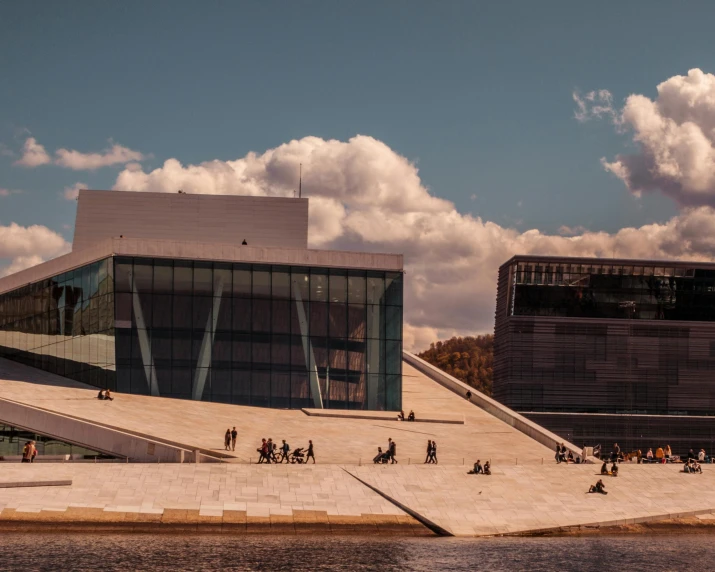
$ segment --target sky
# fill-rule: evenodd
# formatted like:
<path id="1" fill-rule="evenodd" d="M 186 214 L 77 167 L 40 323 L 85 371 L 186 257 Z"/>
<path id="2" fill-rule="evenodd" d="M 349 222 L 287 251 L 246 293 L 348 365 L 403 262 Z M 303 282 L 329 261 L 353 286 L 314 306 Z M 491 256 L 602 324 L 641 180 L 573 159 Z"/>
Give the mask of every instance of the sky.
<path id="1" fill-rule="evenodd" d="M 75 2 L 4 3 L 0 5 L 0 276 L 66 252 L 72 240 L 77 188 L 292 196 L 299 162 L 304 164 L 303 190 L 311 199 L 311 246 L 405 253 L 406 274 L 406 343 L 417 350 L 439 337 L 489 332 L 493 326 L 496 268 L 515 253 L 529 253 L 707 259 L 715 258 L 715 103 L 715 3 L 650 1 L 585 3 L 566 1 L 522 2 L 331 1 Z"/>

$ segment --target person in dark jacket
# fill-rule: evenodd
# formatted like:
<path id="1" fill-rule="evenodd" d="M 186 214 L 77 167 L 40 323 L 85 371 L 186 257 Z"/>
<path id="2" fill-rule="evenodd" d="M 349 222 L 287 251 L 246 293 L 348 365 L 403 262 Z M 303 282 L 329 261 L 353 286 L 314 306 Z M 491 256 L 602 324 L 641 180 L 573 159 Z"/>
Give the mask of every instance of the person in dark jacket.
<path id="1" fill-rule="evenodd" d="M 396 458 L 396 444 L 390 437 L 388 440 L 388 450 L 390 455 L 391 463 L 392 464 L 394 464 L 398 462 Z"/>
<path id="2" fill-rule="evenodd" d="M 308 449 L 306 456 L 305 462 L 307 463 L 309 458 L 313 458 L 313 462 L 315 465 L 315 460 L 313 444 L 312 440 L 309 440 L 309 444 Z"/>

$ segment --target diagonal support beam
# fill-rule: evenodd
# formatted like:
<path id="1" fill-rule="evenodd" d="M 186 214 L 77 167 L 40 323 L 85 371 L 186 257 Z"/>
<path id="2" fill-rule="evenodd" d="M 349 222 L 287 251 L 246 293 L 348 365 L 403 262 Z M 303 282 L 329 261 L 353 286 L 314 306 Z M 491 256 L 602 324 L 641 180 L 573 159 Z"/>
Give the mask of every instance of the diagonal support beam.
<path id="1" fill-rule="evenodd" d="M 224 287 L 223 280 L 219 279 L 215 289 L 211 315 L 208 317 L 204 335 L 198 358 L 195 376 L 193 382 L 193 389 L 192 400 L 201 400 L 204 392 L 208 370 L 211 360 L 211 355 L 222 297 Z"/>
<path id="2" fill-rule="evenodd" d="M 140 297 L 132 275 L 130 273 L 130 279 L 132 286 L 132 295 L 133 309 L 137 326 L 138 339 L 142 362 L 151 396 L 160 396 L 153 357 L 151 351 L 151 346 L 150 341 L 142 311 Z"/>
<path id="3" fill-rule="evenodd" d="M 311 394 L 313 398 L 315 408 L 323 409 L 324 408 L 317 370 L 312 343 L 309 337 L 308 323 L 304 306 L 296 278 L 292 278 L 292 283 L 298 318 L 306 366 L 309 376 Z"/>

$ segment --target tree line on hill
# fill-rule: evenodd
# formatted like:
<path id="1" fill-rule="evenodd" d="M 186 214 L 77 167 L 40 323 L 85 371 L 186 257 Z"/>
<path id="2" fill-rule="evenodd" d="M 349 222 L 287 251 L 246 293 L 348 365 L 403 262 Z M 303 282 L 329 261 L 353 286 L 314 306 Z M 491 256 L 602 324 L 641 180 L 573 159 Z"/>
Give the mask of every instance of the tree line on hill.
<path id="1" fill-rule="evenodd" d="M 489 334 L 473 337 L 453 337 L 448 340 L 431 343 L 429 349 L 418 354 L 419 357 L 487 395 L 491 396 L 492 392 L 493 368 L 493 335 Z"/>

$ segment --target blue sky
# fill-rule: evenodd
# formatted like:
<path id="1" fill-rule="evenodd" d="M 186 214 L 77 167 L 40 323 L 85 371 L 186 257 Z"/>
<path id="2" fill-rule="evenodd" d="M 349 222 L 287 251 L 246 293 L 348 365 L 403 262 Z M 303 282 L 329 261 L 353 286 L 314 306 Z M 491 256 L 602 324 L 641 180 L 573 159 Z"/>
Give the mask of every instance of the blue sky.
<path id="1" fill-rule="evenodd" d="M 619 104 L 630 92 L 653 96 L 657 83 L 695 67 L 713 71 L 715 3 L 690 1 L 686 7 L 670 2 L 500 2 L 496 3 L 396 1 L 390 2 L 172 2 L 4 3 L 0 9 L 0 142 L 18 152 L 28 129 L 49 151 L 59 146 L 88 152 L 106 147 L 109 139 L 154 156 L 144 167 L 158 166 L 169 156 L 187 163 L 213 159 L 232 159 L 308 135 L 344 140 L 356 134 L 372 135 L 419 165 L 421 177 L 432 193 L 454 201 L 459 209 L 502 224 L 554 232 L 562 224 L 610 231 L 671 216 L 676 211 L 670 200 L 654 195 L 635 201 L 617 178 L 603 170 L 598 160 L 628 148 L 628 140 L 605 122 L 577 123 L 573 118 L 572 90 L 610 89 Z M 58 198 L 63 188 L 81 180 L 96 188 L 111 188 L 120 166 L 83 174 L 51 167 L 24 169 L 12 165 L 13 157 L 0 156 L 0 187 L 25 191 L 1 202 L 0 223 L 43 224 L 58 231 L 72 222 L 74 205 Z"/>
<path id="2" fill-rule="evenodd" d="M 501 2 L 393 0 L 351 2 L 329 1 L 98 1 L 0 3 L 0 276 L 65 252 L 71 239 L 76 203 L 63 197 L 63 190 L 80 182 L 90 188 L 207 192 L 245 193 L 286 194 L 285 181 L 302 160 L 311 202 L 311 241 L 319 247 L 404 252 L 407 272 L 405 325 L 414 348 L 450 334 L 489 331 L 493 324 L 496 270 L 513 253 L 715 259 L 715 134 L 715 4 L 711 1 Z M 584 97 L 593 90 L 609 90 L 613 100 L 603 117 L 581 122 L 575 118 L 574 90 Z M 86 169 L 87 161 L 117 143 L 126 157 L 100 169 Z M 29 137 L 44 148 L 35 167 L 17 166 Z M 62 164 L 61 149 L 81 151 Z M 141 167 L 126 167 L 129 155 L 140 158 Z M 574 229 L 574 239 L 561 237 L 563 225 Z M 454 202 L 458 212 L 427 194 Z"/>

